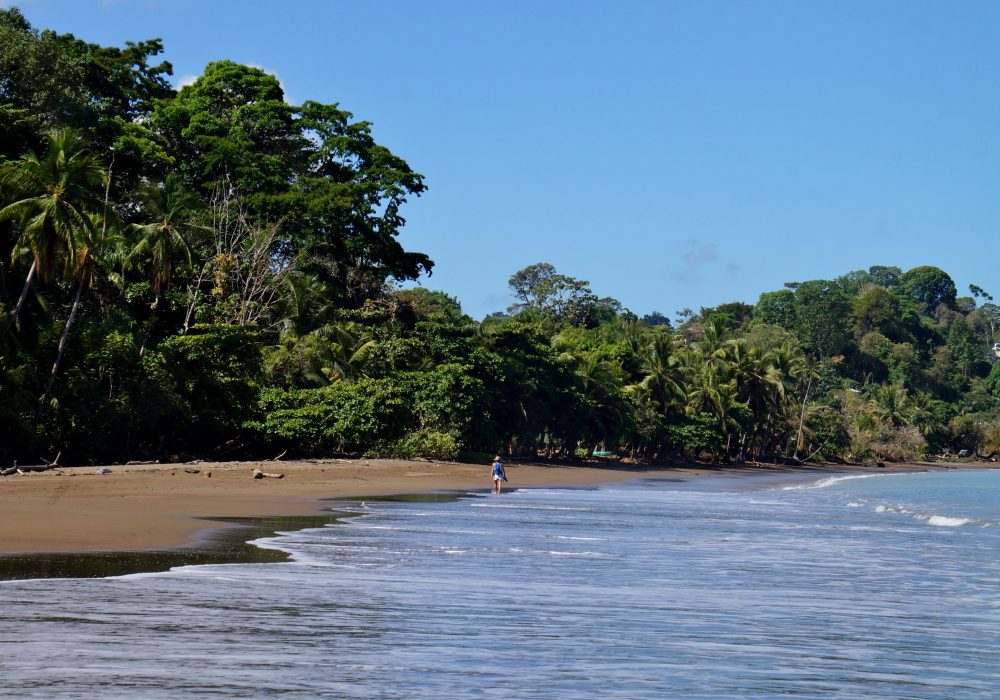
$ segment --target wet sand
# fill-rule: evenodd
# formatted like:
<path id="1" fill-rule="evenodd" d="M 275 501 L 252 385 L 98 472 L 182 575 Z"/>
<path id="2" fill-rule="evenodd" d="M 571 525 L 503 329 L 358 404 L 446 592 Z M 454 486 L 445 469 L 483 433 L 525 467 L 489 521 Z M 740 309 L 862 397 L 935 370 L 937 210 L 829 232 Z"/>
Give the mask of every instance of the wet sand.
<path id="1" fill-rule="evenodd" d="M 330 510 L 330 500 L 391 495 L 490 489 L 488 465 L 398 460 L 315 460 L 311 461 L 198 463 L 194 465 L 148 465 L 110 466 L 111 474 L 99 474 L 96 467 L 65 468 L 0 478 L 0 555 L 26 553 L 117 552 L 182 548 L 204 543 L 203 533 L 233 525 L 225 519 L 314 516 Z M 638 467 L 613 463 L 582 466 L 508 463 L 509 488 L 553 486 L 583 486 L 645 478 L 690 478 L 703 475 L 784 472 L 909 471 L 946 467 L 987 468 L 996 464 L 966 463 L 959 465 L 932 463 L 889 465 L 884 469 L 838 465 L 802 467 L 719 467 L 696 465 L 665 467 Z M 286 475 L 281 479 L 252 479 L 253 469 Z"/>

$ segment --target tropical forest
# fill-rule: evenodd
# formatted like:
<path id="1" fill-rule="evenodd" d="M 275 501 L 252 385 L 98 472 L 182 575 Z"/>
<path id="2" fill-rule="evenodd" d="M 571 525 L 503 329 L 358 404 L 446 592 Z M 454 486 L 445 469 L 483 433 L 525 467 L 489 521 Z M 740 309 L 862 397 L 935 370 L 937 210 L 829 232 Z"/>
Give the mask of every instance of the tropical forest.
<path id="1" fill-rule="evenodd" d="M 569 460 L 601 455 L 644 462 L 694 458 L 722 463 L 832 460 L 867 463 L 953 453 L 992 456 L 1000 446 L 1000 370 L 994 352 L 1000 316 L 989 290 L 976 285 L 959 291 L 949 273 L 929 263 L 907 270 L 887 264 L 847 272 L 834 279 L 794 279 L 754 301 L 639 316 L 547 261 L 505 272 L 515 304 L 479 321 L 463 313 L 459 300 L 430 288 L 434 262 L 400 243 L 408 202 L 425 192 L 424 176 L 372 137 L 372 125 L 336 104 L 289 104 L 277 78 L 256 67 L 225 61 L 210 63 L 194 81 L 176 90 L 159 39 L 108 47 L 31 26 L 16 8 L 0 9 L 0 465 L 55 460 L 70 464 L 289 456 L 356 456 L 474 460 L 503 455 Z M 669 309 L 670 298 L 649 305 Z"/>

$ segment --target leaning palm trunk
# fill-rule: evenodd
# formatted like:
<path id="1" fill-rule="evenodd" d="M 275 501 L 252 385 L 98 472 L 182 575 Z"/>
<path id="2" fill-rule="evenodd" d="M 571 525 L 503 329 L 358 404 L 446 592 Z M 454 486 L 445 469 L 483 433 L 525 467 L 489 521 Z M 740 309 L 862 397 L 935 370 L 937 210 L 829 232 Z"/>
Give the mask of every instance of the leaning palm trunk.
<path id="1" fill-rule="evenodd" d="M 61 363 L 70 329 L 75 319 L 79 306 L 85 281 L 82 277 L 77 286 L 77 291 L 58 346 L 57 353 L 45 390 L 40 398 L 35 417 L 35 424 L 38 425 L 43 417 L 53 389 L 55 380 Z"/>
<path id="2" fill-rule="evenodd" d="M 802 443 L 803 439 L 803 431 L 806 407 L 811 386 L 812 377 L 810 376 L 807 381 L 802 403 L 796 441 L 796 446 L 793 457 L 794 461 L 799 461 L 799 450 L 804 447 Z"/>
<path id="3" fill-rule="evenodd" d="M 37 268 L 37 261 L 34 259 L 30 268 L 21 294 L 8 320 L 8 329 L 15 324 L 21 308 L 26 298 Z"/>

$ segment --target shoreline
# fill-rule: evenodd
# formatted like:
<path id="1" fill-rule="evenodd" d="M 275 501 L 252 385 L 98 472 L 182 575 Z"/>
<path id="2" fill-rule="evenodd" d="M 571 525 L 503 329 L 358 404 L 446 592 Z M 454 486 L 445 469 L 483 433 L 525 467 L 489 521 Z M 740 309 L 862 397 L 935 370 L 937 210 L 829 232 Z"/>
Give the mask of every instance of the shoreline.
<path id="1" fill-rule="evenodd" d="M 0 478 L 0 579 L 13 578 L 83 575 L 97 576 L 164 570 L 183 564 L 284 560 L 283 554 L 249 545 L 248 541 L 284 530 L 318 526 L 349 514 L 330 512 L 336 502 L 414 494 L 458 495 L 464 491 L 489 491 L 489 466 L 476 464 L 406 460 L 327 459 L 280 462 L 204 462 L 194 465 L 171 464 L 121 465 L 107 467 L 111 474 L 98 474 L 99 467 L 74 467 Z M 912 472 L 945 469 L 997 469 L 997 463 L 951 463 L 929 462 L 888 464 L 884 467 L 823 464 L 795 466 L 725 466 L 694 464 L 638 466 L 615 463 L 576 465 L 509 462 L 509 489 L 547 487 L 586 487 L 645 478 L 699 478 L 717 476 Z M 253 469 L 286 475 L 282 478 L 253 479 Z"/>

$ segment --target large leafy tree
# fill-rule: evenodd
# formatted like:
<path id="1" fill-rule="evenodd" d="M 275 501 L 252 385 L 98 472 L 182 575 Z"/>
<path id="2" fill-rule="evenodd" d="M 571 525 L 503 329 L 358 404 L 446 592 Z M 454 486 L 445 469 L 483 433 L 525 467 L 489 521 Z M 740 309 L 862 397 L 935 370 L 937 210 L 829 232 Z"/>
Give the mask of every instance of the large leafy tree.
<path id="1" fill-rule="evenodd" d="M 900 284 L 904 292 L 911 298 L 920 305 L 922 310 L 932 313 L 941 303 L 952 308 L 955 303 L 957 290 L 953 280 L 948 274 L 939 268 L 932 266 L 921 266 L 910 269 L 900 277 Z"/>
<path id="2" fill-rule="evenodd" d="M 851 341 L 850 324 L 845 322 L 850 318 L 851 309 L 849 297 L 836 285 L 823 279 L 801 283 L 795 291 L 794 316 L 794 329 L 803 347 L 821 356 L 838 355 L 847 349 Z"/>
<path id="3" fill-rule="evenodd" d="M 357 120 L 336 105 L 307 102 L 298 108 L 286 103 L 279 80 L 263 70 L 227 61 L 210 63 L 201 77 L 181 90 L 174 99 L 161 102 L 152 115 L 153 128 L 169 142 L 188 186 L 208 196 L 221 187 L 243 193 L 249 205 L 249 214 L 262 220 L 285 222 L 275 243 L 277 254 L 303 257 L 302 269 L 321 278 L 342 301 L 357 307 L 372 294 L 380 294 L 386 278 L 413 279 L 433 268 L 427 255 L 405 251 L 396 238 L 405 221 L 400 210 L 409 197 L 424 192 L 423 178 L 389 150 L 373 141 L 369 123 Z"/>
<path id="4" fill-rule="evenodd" d="M 538 313 L 557 323 L 567 323 L 578 326 L 596 326 L 603 320 L 610 320 L 620 309 L 620 303 L 610 298 L 598 298 L 591 290 L 589 282 L 558 273 L 553 265 L 546 263 L 537 263 L 520 270 L 510 277 L 508 284 L 518 301 L 507 310 L 512 313 L 526 311 Z"/>

